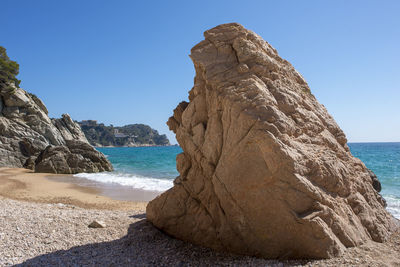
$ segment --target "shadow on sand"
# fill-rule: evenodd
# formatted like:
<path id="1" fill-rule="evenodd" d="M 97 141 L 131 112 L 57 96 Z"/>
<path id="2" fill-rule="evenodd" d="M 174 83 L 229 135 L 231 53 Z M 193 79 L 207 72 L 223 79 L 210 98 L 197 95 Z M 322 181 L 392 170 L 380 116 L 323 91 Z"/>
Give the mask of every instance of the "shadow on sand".
<path id="1" fill-rule="evenodd" d="M 221 253 L 215 252 L 209 249 L 197 246 L 172 238 L 155 228 L 152 224 L 145 220 L 145 214 L 131 215 L 141 220 L 131 224 L 126 235 L 120 239 L 107 242 L 96 243 L 75 247 L 65 250 L 61 250 L 38 256 L 15 266 L 167 266 L 209 266 L 222 265 L 281 266 L 277 261 L 260 259 L 225 253 Z"/>
<path id="2" fill-rule="evenodd" d="M 145 219 L 146 218 L 146 214 L 144 213 L 140 213 L 142 214 L 135 214 L 128 217 L 132 218 L 141 219 Z"/>

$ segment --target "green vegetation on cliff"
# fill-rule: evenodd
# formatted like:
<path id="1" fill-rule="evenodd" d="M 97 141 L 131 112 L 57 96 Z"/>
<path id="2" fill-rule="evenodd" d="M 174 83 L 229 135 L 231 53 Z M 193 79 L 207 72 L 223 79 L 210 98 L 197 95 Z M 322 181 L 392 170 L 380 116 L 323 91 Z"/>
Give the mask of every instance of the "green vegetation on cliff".
<path id="1" fill-rule="evenodd" d="M 79 123 L 88 140 L 92 145 L 97 146 L 131 146 L 154 145 L 170 145 L 169 141 L 165 134 L 164 135 L 160 135 L 157 130 L 152 129 L 150 126 L 142 124 L 132 124 L 120 127 L 114 127 L 113 125 L 107 126 L 101 123 L 97 125 L 97 121 L 90 120 L 80 121 Z"/>
<path id="2" fill-rule="evenodd" d="M 19 87 L 20 81 L 15 77 L 18 75 L 19 71 L 19 64 L 16 62 L 11 60 L 8 56 L 4 47 L 0 46 L 0 83 L 5 84 L 10 82 L 14 83 L 16 87 Z"/>

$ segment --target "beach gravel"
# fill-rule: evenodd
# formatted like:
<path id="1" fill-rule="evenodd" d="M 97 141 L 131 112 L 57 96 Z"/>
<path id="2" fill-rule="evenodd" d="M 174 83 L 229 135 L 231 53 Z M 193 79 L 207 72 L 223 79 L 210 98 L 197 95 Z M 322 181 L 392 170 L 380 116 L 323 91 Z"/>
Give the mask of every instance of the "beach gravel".
<path id="1" fill-rule="evenodd" d="M 360 247 L 348 250 L 343 257 L 319 261 L 283 261 L 267 260 L 251 257 L 216 252 L 171 238 L 158 230 L 145 220 L 144 208 L 126 211 L 85 209 L 70 205 L 34 203 L 14 200 L 0 197 L 0 266 L 152 266 L 338 266 L 342 265 L 351 266 L 400 266 L 400 241 L 398 233 L 386 244 L 372 243 Z M 88 225 L 94 220 L 100 220 L 107 224 L 107 228 L 89 228 Z"/>

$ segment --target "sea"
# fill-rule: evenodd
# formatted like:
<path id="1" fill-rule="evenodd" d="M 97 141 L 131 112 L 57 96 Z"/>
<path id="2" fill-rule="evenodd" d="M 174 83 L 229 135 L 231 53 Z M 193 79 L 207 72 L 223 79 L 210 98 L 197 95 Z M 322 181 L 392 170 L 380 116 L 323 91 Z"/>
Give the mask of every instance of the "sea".
<path id="1" fill-rule="evenodd" d="M 108 158 L 114 167 L 114 172 L 107 172 L 91 174 L 84 173 L 76 174 L 75 177 L 83 180 L 96 182 L 99 185 L 111 185 L 117 188 L 131 189 L 153 192 L 152 197 L 172 187 L 174 178 L 179 175 L 176 169 L 176 155 L 183 151 L 179 146 L 165 146 L 163 147 L 126 147 L 104 148 L 96 148 Z M 387 202 L 387 210 L 393 214 L 396 218 L 400 219 L 400 143 L 349 143 L 350 150 L 354 156 L 362 160 L 378 177 L 382 185 L 382 189 L 381 193 Z"/>

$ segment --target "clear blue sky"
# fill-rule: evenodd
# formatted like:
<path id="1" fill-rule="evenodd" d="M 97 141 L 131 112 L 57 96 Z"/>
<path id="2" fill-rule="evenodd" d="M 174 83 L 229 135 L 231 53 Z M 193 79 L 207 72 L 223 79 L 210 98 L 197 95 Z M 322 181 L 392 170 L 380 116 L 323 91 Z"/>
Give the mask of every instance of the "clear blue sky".
<path id="1" fill-rule="evenodd" d="M 76 120 L 95 119 L 106 124 L 122 125 L 133 123 L 146 123 L 167 135 L 175 143 L 174 134 L 169 131 L 165 123 L 178 103 L 187 99 L 187 92 L 193 86 L 194 69 L 188 54 L 193 46 L 203 39 L 203 31 L 222 23 L 237 22 L 256 32 L 276 48 L 281 56 L 291 62 L 308 82 L 313 93 L 335 118 L 351 142 L 374 141 L 400 141 L 400 1 L 354 1 L 266 1 L 81 1 L 1 0 L 0 33 L 0 45 L 5 46 L 10 57 L 20 63 L 21 87 L 39 96 L 46 104 L 52 117 L 58 117 L 63 113 L 68 113 Z"/>

